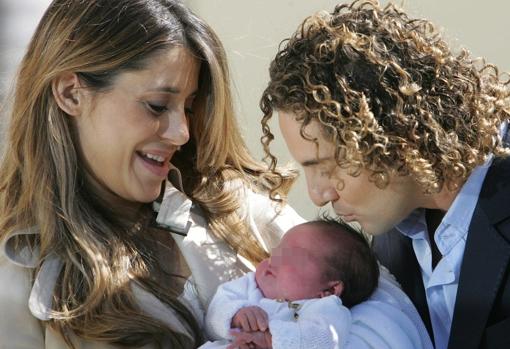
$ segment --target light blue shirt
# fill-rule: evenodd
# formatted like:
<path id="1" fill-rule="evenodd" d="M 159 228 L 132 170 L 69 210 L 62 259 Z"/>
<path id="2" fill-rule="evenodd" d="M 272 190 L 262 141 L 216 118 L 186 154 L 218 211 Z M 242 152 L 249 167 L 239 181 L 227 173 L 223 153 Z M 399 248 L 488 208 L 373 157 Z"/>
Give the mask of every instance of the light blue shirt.
<path id="1" fill-rule="evenodd" d="M 425 209 L 417 209 L 407 218 L 398 225 L 397 229 L 403 234 L 411 238 L 414 251 L 420 266 L 433 330 L 436 349 L 447 349 L 457 291 L 461 266 L 470 223 L 476 206 L 481 188 L 487 172 L 492 162 L 492 157 L 487 160 L 485 164 L 476 168 L 463 186 L 443 218 L 434 235 L 434 240 L 443 257 L 432 271 L 432 253 L 425 217 Z"/>

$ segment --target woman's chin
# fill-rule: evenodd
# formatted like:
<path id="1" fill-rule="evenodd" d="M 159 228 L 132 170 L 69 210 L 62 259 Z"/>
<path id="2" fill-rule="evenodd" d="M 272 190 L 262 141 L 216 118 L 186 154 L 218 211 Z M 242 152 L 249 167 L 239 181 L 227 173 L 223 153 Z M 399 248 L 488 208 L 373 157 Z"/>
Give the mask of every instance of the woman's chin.
<path id="1" fill-rule="evenodd" d="M 161 194 L 162 186 L 160 182 L 159 185 L 155 185 L 147 186 L 140 188 L 135 194 L 134 192 L 132 198 L 136 201 L 142 204 L 146 203 L 150 203 L 156 200 Z"/>

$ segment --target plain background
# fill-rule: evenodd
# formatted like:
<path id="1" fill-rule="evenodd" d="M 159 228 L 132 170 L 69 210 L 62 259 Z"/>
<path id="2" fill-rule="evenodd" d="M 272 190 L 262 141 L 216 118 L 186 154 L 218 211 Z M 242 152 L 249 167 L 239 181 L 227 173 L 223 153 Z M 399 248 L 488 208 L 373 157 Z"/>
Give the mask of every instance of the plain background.
<path id="1" fill-rule="evenodd" d="M 260 122 L 262 114 L 258 107 L 260 96 L 268 80 L 267 68 L 276 51 L 280 41 L 290 36 L 304 18 L 320 10 L 332 10 L 339 1 L 325 0 L 187 0 L 187 4 L 213 27 L 223 42 L 226 49 L 231 70 L 236 109 L 246 142 L 257 158 L 262 158 L 263 154 L 260 142 L 261 131 Z M 408 0 L 396 2 L 414 17 L 427 18 L 437 24 L 453 47 L 466 47 L 471 51 L 473 56 L 484 56 L 490 62 L 495 63 L 503 71 L 510 71 L 510 30 L 508 30 L 508 18 L 510 14 L 510 0 Z M 13 73 L 23 53 L 25 47 L 40 17 L 50 1 L 46 0 L 0 0 L 0 98 L 11 85 Z M 300 179 L 290 194 L 290 202 L 294 208 L 306 218 L 312 218 L 317 214 L 317 210 L 307 198 L 304 177 Z M 272 152 L 278 156 L 281 164 L 286 164 L 290 159 L 277 129 L 277 124 L 273 123 L 273 130 L 277 138 L 272 147 Z M 388 1 L 381 1 L 384 5 Z"/>

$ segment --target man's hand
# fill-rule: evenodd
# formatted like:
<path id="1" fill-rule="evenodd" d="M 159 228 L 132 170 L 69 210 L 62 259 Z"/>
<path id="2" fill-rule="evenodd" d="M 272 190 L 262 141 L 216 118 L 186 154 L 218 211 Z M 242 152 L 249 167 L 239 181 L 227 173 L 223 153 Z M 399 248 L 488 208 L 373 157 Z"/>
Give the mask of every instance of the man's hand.
<path id="1" fill-rule="evenodd" d="M 238 328 L 245 332 L 266 331 L 268 328 L 268 317 L 266 312 L 262 308 L 255 306 L 249 306 L 241 309 L 236 313 L 232 320 L 231 325 L 232 328 Z"/>

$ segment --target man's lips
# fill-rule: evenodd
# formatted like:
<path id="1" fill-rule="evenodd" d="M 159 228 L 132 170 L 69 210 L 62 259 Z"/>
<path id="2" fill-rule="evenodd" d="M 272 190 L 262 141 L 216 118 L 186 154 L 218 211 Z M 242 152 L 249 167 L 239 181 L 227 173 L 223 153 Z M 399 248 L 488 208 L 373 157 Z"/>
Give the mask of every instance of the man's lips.
<path id="1" fill-rule="evenodd" d="M 346 221 L 347 222 L 355 221 L 357 217 L 357 215 L 351 212 L 352 213 L 347 213 L 348 211 L 347 212 L 342 210 L 341 209 L 334 206 L 333 205 L 333 209 L 338 216 L 342 218 L 342 220 Z"/>
<path id="2" fill-rule="evenodd" d="M 344 221 L 349 222 L 356 220 L 356 216 L 354 214 L 350 214 L 344 215 L 340 214 L 340 216 Z"/>

